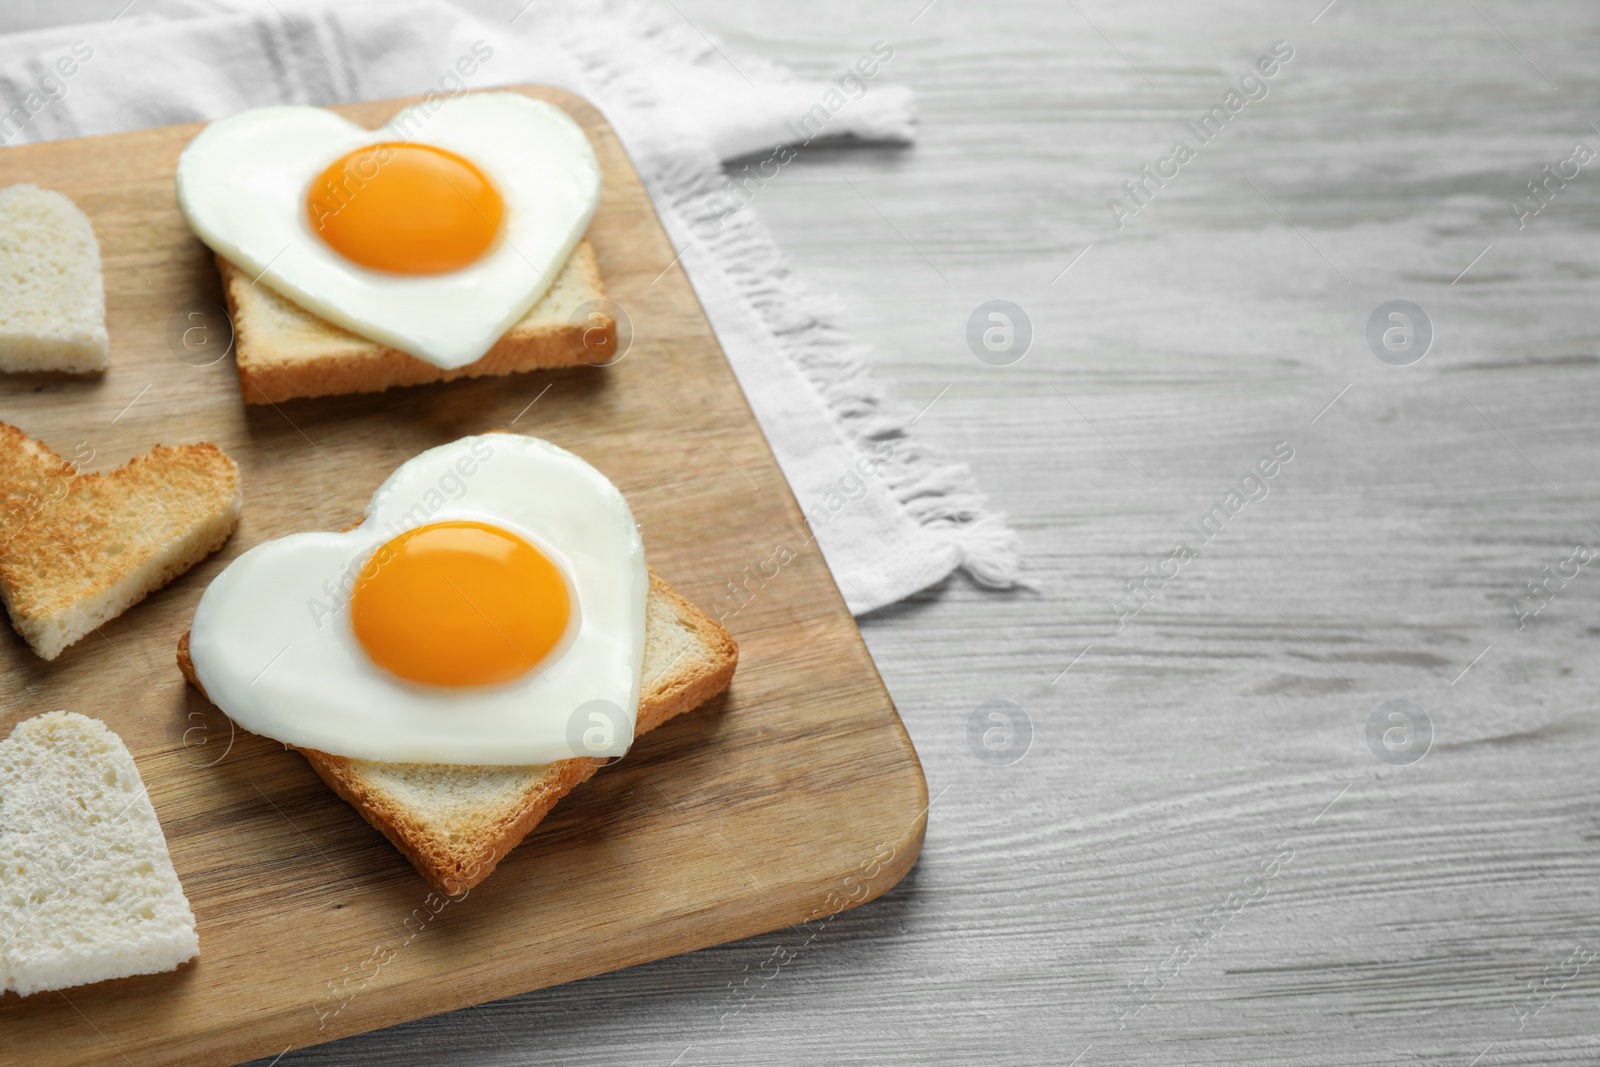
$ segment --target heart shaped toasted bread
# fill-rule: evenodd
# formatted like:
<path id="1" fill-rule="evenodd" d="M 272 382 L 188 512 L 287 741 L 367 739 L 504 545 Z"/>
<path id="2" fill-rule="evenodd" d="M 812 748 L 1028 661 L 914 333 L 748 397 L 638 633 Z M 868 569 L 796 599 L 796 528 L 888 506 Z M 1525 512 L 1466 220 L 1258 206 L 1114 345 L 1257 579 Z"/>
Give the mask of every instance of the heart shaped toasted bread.
<path id="1" fill-rule="evenodd" d="M 41 658 L 49 659 L 189 569 L 223 544 L 237 524 L 242 502 L 236 463 L 211 443 L 157 447 L 108 474 L 87 473 L 15 427 L 0 422 L 0 593 L 13 625 Z"/>

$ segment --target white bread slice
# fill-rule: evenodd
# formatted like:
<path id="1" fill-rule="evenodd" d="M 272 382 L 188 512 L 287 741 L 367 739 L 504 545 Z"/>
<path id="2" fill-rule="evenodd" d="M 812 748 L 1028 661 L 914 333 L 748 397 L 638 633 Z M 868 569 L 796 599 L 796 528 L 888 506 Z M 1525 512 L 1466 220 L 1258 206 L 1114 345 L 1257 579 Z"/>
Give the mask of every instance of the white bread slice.
<path id="1" fill-rule="evenodd" d="M 241 503 L 237 465 L 212 444 L 158 446 L 107 475 L 85 473 L 15 427 L 0 422 L 0 593 L 13 625 L 42 659 L 53 660 L 62 650 L 183 573 L 222 545 L 237 524 Z"/>
<path id="2" fill-rule="evenodd" d="M 606 759 L 580 758 L 532 766 L 481 766 L 379 762 L 345 758 L 310 749 L 302 752 L 324 781 L 395 845 L 430 883 L 447 895 L 458 895 L 478 884 L 539 823 L 557 801 L 607 763 Z M 647 604 L 642 689 L 635 729 L 635 738 L 677 715 L 695 708 L 728 688 L 737 664 L 738 648 L 731 635 L 652 572 Z M 190 683 L 201 689 L 194 674 L 186 633 L 179 641 L 178 664 Z"/>
<path id="3" fill-rule="evenodd" d="M 444 369 L 356 335 L 307 311 L 221 257 L 216 257 L 235 334 L 236 364 L 244 403 L 259 404 L 297 398 L 386 390 L 392 387 L 546 368 L 608 363 L 616 347 L 615 320 L 606 304 L 583 308 L 606 297 L 593 247 L 581 240 L 544 296 L 478 361 L 453 370 Z"/>
<path id="4" fill-rule="evenodd" d="M 115 978 L 170 971 L 199 952 L 194 917 L 172 863 L 163 833 L 130 753 L 120 739 L 97 720 L 59 710 L 24 721 L 0 745 L 0 991 L 13 989 L 22 996 Z"/>
<path id="5" fill-rule="evenodd" d="M 65 195 L 21 183 L 0 190 L 0 372 L 45 371 L 84 373 L 104 371 L 108 362 L 108 337 L 105 325 L 105 302 L 99 247 L 89 221 Z"/>

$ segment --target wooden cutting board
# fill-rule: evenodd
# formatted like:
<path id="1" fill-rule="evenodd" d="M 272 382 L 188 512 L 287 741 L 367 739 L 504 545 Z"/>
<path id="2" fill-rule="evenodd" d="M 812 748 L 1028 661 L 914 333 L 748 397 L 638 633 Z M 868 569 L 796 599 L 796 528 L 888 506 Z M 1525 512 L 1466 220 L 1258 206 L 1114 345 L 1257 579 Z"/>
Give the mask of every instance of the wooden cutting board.
<path id="1" fill-rule="evenodd" d="M 190 327 L 218 324 L 219 283 L 210 257 L 176 210 L 173 170 L 197 124 L 0 151 L 0 185 L 30 181 L 71 196 L 99 232 L 105 269 L 112 367 L 102 378 L 0 377 L 0 417 L 102 472 L 157 444 L 212 440 L 240 462 L 246 503 L 240 527 L 220 553 L 46 665 L 9 631 L 0 636 L 0 736 L 24 718 L 61 707 L 104 719 L 133 751 L 197 918 L 202 956 L 176 972 L 27 997 L 0 995 L 0 1061 L 33 1065 L 237 1063 L 822 917 L 885 892 L 912 867 L 923 839 L 928 794 L 914 750 L 685 276 L 633 167 L 601 114 L 582 100 L 548 87 L 524 90 L 568 110 L 586 129 L 605 171 L 604 195 L 590 232 L 609 292 L 633 322 L 632 348 L 618 364 L 248 408 L 241 403 L 231 357 L 214 363 Z M 727 624 L 741 643 L 741 664 L 729 694 L 641 739 L 627 758 L 579 788 L 479 887 L 462 900 L 439 897 L 377 832 L 330 792 L 297 754 L 242 731 L 181 682 L 173 655 L 203 589 L 230 559 L 259 542 L 303 530 L 339 529 L 358 518 L 373 488 L 404 459 L 460 436 L 503 427 L 548 438 L 593 462 L 624 491 L 642 527 L 649 563 L 691 599 Z M 362 125 L 377 126 L 411 99 L 335 108 Z"/>

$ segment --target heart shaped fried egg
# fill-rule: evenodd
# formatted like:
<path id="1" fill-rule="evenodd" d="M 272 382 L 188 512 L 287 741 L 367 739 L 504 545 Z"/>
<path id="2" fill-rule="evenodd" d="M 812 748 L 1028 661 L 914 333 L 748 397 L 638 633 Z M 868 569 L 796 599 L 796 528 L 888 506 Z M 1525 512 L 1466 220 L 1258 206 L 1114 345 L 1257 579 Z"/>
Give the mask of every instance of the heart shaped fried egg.
<path id="1" fill-rule="evenodd" d="M 210 124 L 184 149 L 177 171 L 178 204 L 194 232 L 211 249 L 296 304 L 361 336 L 450 370 L 476 361 L 543 295 L 588 227 L 598 202 L 601 180 L 599 165 L 583 130 L 559 107 L 512 92 L 484 92 L 408 107 L 379 130 L 367 130 L 321 108 L 292 106 L 252 109 Z"/>

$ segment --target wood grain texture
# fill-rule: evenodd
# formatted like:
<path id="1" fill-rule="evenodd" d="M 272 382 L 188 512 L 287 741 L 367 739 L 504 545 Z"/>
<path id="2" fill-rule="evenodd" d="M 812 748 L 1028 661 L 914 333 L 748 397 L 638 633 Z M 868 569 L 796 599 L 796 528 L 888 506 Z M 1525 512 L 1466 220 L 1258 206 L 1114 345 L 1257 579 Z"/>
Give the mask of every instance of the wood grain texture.
<path id="1" fill-rule="evenodd" d="M 1509 602 L 1596 533 L 1600 343 L 1593 310 L 1600 175 L 1587 170 L 1520 232 L 1507 201 L 1581 139 L 1595 148 L 1594 8 L 1573 3 L 1337 3 L 1312 3 L 934 4 L 915 22 L 919 2 L 866 13 L 827 3 L 773 23 L 712 2 L 684 7 L 690 19 L 820 76 L 835 76 L 876 38 L 897 46 L 885 75 L 918 87 L 923 137 L 912 150 L 826 150 L 801 156 L 756 205 L 817 287 L 849 295 L 846 326 L 879 345 L 878 372 L 897 379 L 912 411 L 940 395 L 915 427 L 964 460 L 1021 527 L 1037 592 L 994 598 L 958 580 L 862 626 L 918 746 L 936 802 L 920 867 L 893 895 L 853 917 L 876 935 L 838 946 L 770 999 L 749 1030 L 722 1044 L 656 1028 L 660 1064 L 694 1041 L 680 1065 L 764 1062 L 1151 1064 L 1591 1064 L 1600 1060 L 1600 970 L 1563 965 L 1575 948 L 1600 949 L 1596 691 L 1600 588 L 1591 566 L 1520 632 Z M 1279 39 L 1297 55 L 1229 128 L 1119 232 L 1105 206 Z M 1108 603 L 1281 440 L 1298 450 L 1270 488 L 1120 632 Z M 975 361 L 961 336 L 970 311 L 995 296 L 1019 302 L 1033 319 L 1035 347 L 1013 367 Z M 1415 367 L 1386 367 L 1366 347 L 1366 318 L 1393 297 L 1423 305 L 1439 331 L 1434 350 Z M 1003 769 L 974 760 L 963 729 L 976 706 L 1000 697 L 1023 705 L 1037 730 L 1027 757 Z M 1380 763 L 1363 737 L 1368 718 L 1389 699 L 1415 700 L 1436 728 L 1434 750 L 1412 767 Z M 1285 841 L 1295 857 L 1231 920 L 1224 905 Z M 625 1060 L 614 1045 L 587 1063 Z"/>
<path id="2" fill-rule="evenodd" d="M 230 360 L 199 366 L 171 333 L 190 328 L 193 305 L 219 297 L 216 268 L 178 215 L 171 180 L 178 155 L 200 126 L 174 127 L 0 152 L 0 185 L 27 180 L 58 187 L 83 209 L 103 240 L 112 363 L 103 379 L 11 376 L 0 382 L 0 416 L 70 456 L 93 448 L 91 468 L 106 469 L 158 442 L 214 441 L 240 463 L 245 517 L 224 550 L 48 665 L 36 660 L 19 639 L 0 642 L 0 728 L 60 706 L 104 719 L 133 750 L 198 920 L 202 957 L 177 972 L 27 998 L 0 997 L 0 1062 L 50 1065 L 119 1063 L 230 1064 L 828 915 L 882 893 L 913 865 L 922 837 L 928 796 L 915 754 L 829 575 L 814 550 L 784 565 L 771 593 L 761 586 L 728 621 L 742 645 L 741 667 L 729 693 L 641 740 L 626 759 L 577 791 L 470 896 L 441 898 L 296 755 L 266 739 L 240 733 L 179 678 L 173 653 L 207 581 L 245 548 L 298 530 L 344 528 L 397 464 L 428 447 L 496 426 L 540 434 L 595 462 L 631 500 L 652 567 L 717 615 L 730 582 L 772 554 L 770 535 L 800 516 L 683 275 L 660 276 L 674 255 L 629 162 L 599 112 L 567 93 L 529 90 L 566 108 L 587 129 L 606 174 L 602 203 L 589 232 L 610 292 L 635 323 L 633 349 L 615 366 L 245 408 Z M 343 114 L 375 127 L 409 100 L 349 105 Z"/>
<path id="3" fill-rule="evenodd" d="M 1588 1065 L 1600 1060 L 1600 969 L 1555 978 L 1576 946 L 1600 947 L 1600 826 L 1596 798 L 1599 580 L 1590 567 L 1522 632 L 1508 601 L 1596 534 L 1600 332 L 1594 317 L 1600 172 L 1578 179 L 1521 232 L 1506 201 L 1579 138 L 1600 149 L 1593 57 L 1600 30 L 1592 5 L 1475 0 L 1513 47 L 1469 3 L 1348 1 L 1283 4 L 1010 0 L 1004 4 L 912 3 L 760 5 L 674 0 L 694 24 L 820 77 L 835 77 L 880 38 L 897 49 L 882 75 L 917 87 L 922 138 L 913 149 L 811 146 L 753 201 L 808 281 L 846 298 L 845 325 L 878 346 L 877 372 L 899 382 L 920 434 L 965 461 L 1022 531 L 1035 591 L 995 597 L 958 580 L 861 625 L 922 757 L 934 798 L 922 860 L 893 892 L 821 930 L 774 934 L 285 1057 L 295 1067 L 560 1064 L 767 1065 L 1173 1064 L 1348 1065 Z M 1256 103 L 1120 233 L 1104 204 L 1280 38 L 1298 53 Z M 1107 604 L 1278 440 L 1298 450 L 1271 488 L 1119 634 Z M 1387 368 L 1366 348 L 1365 319 L 1390 298 L 1416 300 L 1439 327 L 1437 347 L 1415 367 Z M 962 337 L 971 310 L 996 296 L 1021 303 L 1035 324 L 1035 348 L 1011 368 L 979 364 Z M 1433 751 L 1409 768 L 1379 763 L 1363 737 L 1376 706 L 1402 697 L 1426 708 L 1438 733 Z M 1013 767 L 986 766 L 967 748 L 967 717 L 991 699 L 1013 699 L 1033 718 L 1033 748 Z M 1221 908 L 1285 841 L 1295 852 L 1259 898 L 1223 924 Z M 1205 928 L 1216 932 L 1135 1017 L 1128 984 L 1166 974 Z"/>
<path id="4" fill-rule="evenodd" d="M 1600 1062 L 1600 970 L 1562 966 L 1577 946 L 1600 947 L 1600 834 L 1595 771 L 1600 581 L 1589 567 L 1521 632 L 1509 601 L 1596 535 L 1600 329 L 1594 321 L 1600 174 L 1586 171 L 1520 232 L 1507 202 L 1594 130 L 1600 16 L 1579 0 L 1447 2 L 1179 0 L 731 4 L 723 0 L 673 0 L 693 24 L 821 78 L 836 77 L 880 38 L 897 49 L 882 76 L 916 86 L 924 121 L 914 149 L 811 146 L 752 202 L 810 282 L 846 297 L 844 324 L 878 346 L 876 372 L 898 382 L 922 436 L 967 462 L 1021 530 L 1036 592 L 996 597 L 956 580 L 861 626 L 915 742 L 935 798 L 920 863 L 890 894 L 819 927 L 783 931 L 283 1056 L 277 1067 L 581 1065 L 1061 1064 L 1471 1067 Z M 1119 232 L 1104 205 L 1279 38 L 1298 50 L 1271 90 Z M 1275 484 L 1119 634 L 1107 603 L 1279 439 L 1298 450 Z M 1387 368 L 1366 349 L 1365 321 L 1379 302 L 1400 296 L 1422 304 L 1440 330 L 1436 349 L 1415 367 Z M 980 365 L 962 339 L 968 314 L 995 296 L 1023 304 L 1037 329 L 1033 350 L 1011 368 Z M 1376 706 L 1401 697 L 1426 708 L 1438 733 L 1433 751 L 1409 768 L 1379 763 L 1363 737 Z M 1012 767 L 984 765 L 967 748 L 967 717 L 990 699 L 1016 700 L 1036 726 L 1032 749 Z M 1222 907 L 1285 841 L 1296 851 L 1267 889 L 1224 924 Z M 1165 975 L 1205 928 L 1216 934 L 1120 1029 L 1133 983 Z M 110 18 L 125 0 L 70 0 L 77 17 Z M 509 21 L 521 0 L 483 8 Z"/>

